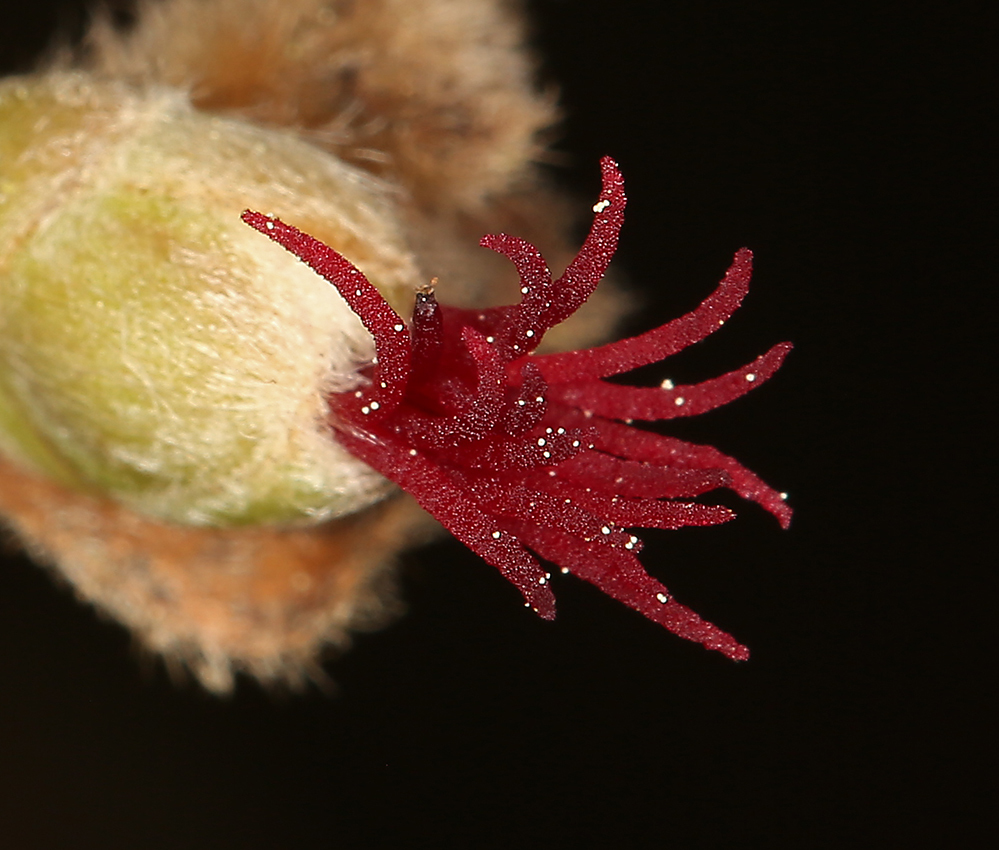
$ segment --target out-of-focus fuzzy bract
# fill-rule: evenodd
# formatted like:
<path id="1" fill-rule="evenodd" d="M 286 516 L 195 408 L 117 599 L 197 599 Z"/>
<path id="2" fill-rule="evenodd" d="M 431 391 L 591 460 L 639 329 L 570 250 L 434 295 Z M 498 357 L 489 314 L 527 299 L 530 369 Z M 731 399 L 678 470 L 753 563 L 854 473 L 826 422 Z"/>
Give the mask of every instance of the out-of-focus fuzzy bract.
<path id="1" fill-rule="evenodd" d="M 137 29 L 124 39 L 105 18 L 91 31 L 91 67 L 98 73 L 144 85 L 157 84 L 189 91 L 194 105 L 209 112 L 237 115 L 255 123 L 298 128 L 346 161 L 361 161 L 377 172 L 388 173 L 431 209 L 474 209 L 528 177 L 530 163 L 544 152 L 538 133 L 550 127 L 555 118 L 554 97 L 538 92 L 523 44 L 523 26 L 518 4 L 488 0 L 215 0 L 175 0 L 169 3 L 142 0 Z"/>

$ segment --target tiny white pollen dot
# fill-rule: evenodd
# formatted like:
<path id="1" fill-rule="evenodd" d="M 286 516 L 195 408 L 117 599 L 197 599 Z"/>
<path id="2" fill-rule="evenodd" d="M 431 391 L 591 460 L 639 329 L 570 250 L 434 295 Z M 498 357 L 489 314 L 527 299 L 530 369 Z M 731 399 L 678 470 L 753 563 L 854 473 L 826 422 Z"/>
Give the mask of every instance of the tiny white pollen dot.
<path id="1" fill-rule="evenodd" d="M 778 495 L 781 499 L 786 501 L 788 497 L 788 493 L 786 492 L 782 492 Z"/>
<path id="2" fill-rule="evenodd" d="M 383 388 L 387 388 L 387 383 L 385 382 L 380 382 L 380 387 Z"/>
<path id="3" fill-rule="evenodd" d="M 501 536 L 501 532 L 499 531 L 494 531 L 491 536 L 495 539 L 499 539 Z"/>
<path id="4" fill-rule="evenodd" d="M 526 602 L 524 603 L 525 607 L 530 608 L 530 603 Z"/>
<path id="5" fill-rule="evenodd" d="M 546 571 L 545 575 L 547 579 L 550 579 L 551 577 L 551 573 L 547 572 Z"/>
<path id="6" fill-rule="evenodd" d="M 538 582 L 538 583 L 542 585 L 546 584 L 547 580 L 545 577 L 539 577 Z"/>
<path id="7" fill-rule="evenodd" d="M 610 527 L 604 526 L 601 528 L 601 532 L 606 535 L 611 533 Z"/>
<path id="8" fill-rule="evenodd" d="M 674 384 L 672 380 L 667 378 L 662 381 L 660 387 L 665 390 L 670 390 L 674 388 Z"/>
<path id="9" fill-rule="evenodd" d="M 380 405 L 377 401 L 373 401 L 370 405 L 370 409 L 375 410 L 379 409 Z"/>
<path id="10" fill-rule="evenodd" d="M 519 407 L 520 405 L 521 407 L 526 405 L 526 401 L 522 399 L 517 401 Z"/>
<path id="11" fill-rule="evenodd" d="M 553 429 L 549 427 L 547 428 L 546 429 L 546 433 L 551 434 L 553 433 Z"/>
<path id="12" fill-rule="evenodd" d="M 551 454 L 548 450 L 543 452 L 543 457 L 547 459 L 551 458 Z"/>
<path id="13" fill-rule="evenodd" d="M 360 289 L 355 290 L 355 296 L 359 296 L 362 294 L 362 290 Z"/>
<path id="14" fill-rule="evenodd" d="M 525 335 L 528 337 L 533 337 L 535 334 L 534 330 L 527 330 Z"/>
<path id="15" fill-rule="evenodd" d="M 416 456 L 417 454 L 417 450 L 412 448 L 408 452 L 410 456 Z"/>
<path id="16" fill-rule="evenodd" d="M 267 222 L 265 227 L 269 230 L 273 230 L 274 226 L 273 222 Z"/>
<path id="17" fill-rule="evenodd" d="M 665 594 L 661 593 L 657 593 L 656 597 L 659 602 L 664 604 L 669 601 L 669 597 Z"/>
<path id="18" fill-rule="evenodd" d="M 487 343 L 491 343 L 490 344 L 495 342 L 495 338 L 492 336 L 487 336 L 486 339 Z"/>
<path id="19" fill-rule="evenodd" d="M 568 568 L 564 567 L 563 566 L 560 570 L 562 574 L 567 574 L 570 572 Z"/>
<path id="20" fill-rule="evenodd" d="M 681 406 L 685 403 L 685 399 L 682 397 L 677 397 L 674 401 L 674 402 L 677 406 Z"/>
<path id="21" fill-rule="evenodd" d="M 633 543 L 629 541 L 625 544 L 625 548 L 630 550 L 634 548 L 634 543 Z"/>
<path id="22" fill-rule="evenodd" d="M 604 199 L 595 204 L 592 208 L 593 213 L 600 213 L 609 207 L 611 203 L 609 199 Z"/>
<path id="23" fill-rule="evenodd" d="M 543 403 L 544 401 L 544 397 L 542 396 L 537 396 L 534 400 L 538 403 Z"/>
<path id="24" fill-rule="evenodd" d="M 526 295 L 529 291 L 529 287 L 525 286 L 521 288 L 521 293 Z"/>
<path id="25" fill-rule="evenodd" d="M 572 443 L 573 448 L 574 447 L 579 447 L 580 445 L 580 441 L 576 440 Z"/>
<path id="26" fill-rule="evenodd" d="M 405 327 L 401 324 L 395 324 L 394 326 L 394 330 L 398 332 L 401 332 L 404 328 Z"/>
<path id="27" fill-rule="evenodd" d="M 358 390 L 354 392 L 355 397 L 359 398 L 363 395 L 362 391 Z"/>
<path id="28" fill-rule="evenodd" d="M 363 408 L 362 406 L 362 413 L 366 415 L 370 413 L 370 409 L 368 406 L 364 406 Z"/>
<path id="29" fill-rule="evenodd" d="M 756 380 L 756 375 L 753 373 L 747 373 L 745 377 L 745 378 L 748 382 L 752 382 Z"/>
<path id="30" fill-rule="evenodd" d="M 557 434 L 562 435 L 564 435 L 566 432 L 565 428 L 561 427 L 560 426 L 557 430 Z"/>
<path id="31" fill-rule="evenodd" d="M 723 319 L 722 319 L 718 321 L 718 325 L 721 326 L 725 324 L 725 320 Z"/>
<path id="32" fill-rule="evenodd" d="M 544 438 L 540 438 L 536 441 L 538 446 L 542 446 L 546 445 L 546 441 Z"/>

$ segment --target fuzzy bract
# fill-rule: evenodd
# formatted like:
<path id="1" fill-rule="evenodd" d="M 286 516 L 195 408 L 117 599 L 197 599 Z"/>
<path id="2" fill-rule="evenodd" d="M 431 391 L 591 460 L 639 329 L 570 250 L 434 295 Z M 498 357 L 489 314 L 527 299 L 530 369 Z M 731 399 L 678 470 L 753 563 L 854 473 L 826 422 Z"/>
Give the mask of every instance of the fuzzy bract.
<path id="1" fill-rule="evenodd" d="M 792 514 L 783 497 L 742 465 L 717 450 L 633 427 L 633 420 L 655 421 L 693 415 L 718 407 L 761 385 L 778 369 L 791 346 L 783 342 L 740 369 L 700 384 L 638 388 L 609 383 L 603 379 L 658 361 L 708 336 L 730 317 L 749 289 L 752 254 L 741 249 L 717 289 L 693 312 L 639 336 L 586 350 L 544 355 L 533 354 L 545 332 L 574 313 L 594 291 L 615 252 L 626 203 L 622 177 L 613 159 L 601 160 L 603 183 L 591 229 L 577 257 L 555 281 L 536 246 L 506 234 L 485 236 L 480 244 L 509 257 L 521 275 L 521 303 L 473 312 L 437 304 L 431 287 L 418 292 L 412 322 L 405 322 L 350 262 L 331 248 L 275 218 L 247 210 L 242 219 L 290 251 L 333 284 L 375 338 L 376 358 L 363 372 L 364 382 L 357 390 L 331 395 L 329 423 L 335 438 L 354 455 L 403 488 L 452 533 L 519 588 L 529 606 L 547 620 L 556 614 L 549 574 L 538 557 L 584 579 L 682 637 L 741 661 L 749 656 L 746 647 L 672 598 L 665 586 L 647 574 L 636 556 L 642 545 L 629 529 L 715 525 L 734 517 L 729 508 L 692 501 L 705 492 L 724 486 L 766 508 L 786 527 Z"/>

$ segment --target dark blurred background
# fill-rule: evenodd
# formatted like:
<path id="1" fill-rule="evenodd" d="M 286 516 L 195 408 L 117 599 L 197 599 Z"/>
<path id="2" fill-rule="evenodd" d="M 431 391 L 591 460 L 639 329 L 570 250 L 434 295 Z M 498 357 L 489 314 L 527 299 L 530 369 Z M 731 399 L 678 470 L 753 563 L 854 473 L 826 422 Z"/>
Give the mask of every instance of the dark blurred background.
<path id="1" fill-rule="evenodd" d="M 123 629 L 103 621 L 10 547 L 0 572 L 0 842 L 12 848 L 512 848 L 517 847 L 852 848 L 965 846 L 986 808 L 986 684 L 995 675 L 985 608 L 995 606 L 995 545 L 972 542 L 993 512 L 994 426 L 986 431 L 996 386 L 984 318 L 994 307 L 995 219 L 986 231 L 985 184 L 994 174 L 995 149 L 984 120 L 997 99 L 986 69 L 986 3 L 758 3 L 535 0 L 529 5 L 546 80 L 560 84 L 566 115 L 557 178 L 588 207 L 598 187 L 597 159 L 608 152 L 622 163 L 631 202 L 618 260 L 644 305 L 624 331 L 637 332 L 693 308 L 712 288 L 740 245 L 756 251 L 754 288 L 742 310 L 717 335 L 668 364 L 670 377 L 696 381 L 734 368 L 782 339 L 797 345 L 778 378 L 743 400 L 669 431 L 719 446 L 789 493 L 797 515 L 789 532 L 751 504 L 724 528 L 647 534 L 643 561 L 679 598 L 750 645 L 754 657 L 739 665 L 672 636 L 581 582 L 559 577 L 557 622 L 540 622 L 496 572 L 451 540 L 412 553 L 405 558 L 406 617 L 328 666 L 339 693 L 276 697 L 245 681 L 229 701 L 171 684 L 162 668 L 143 661 Z M 0 59 L 3 72 L 26 69 L 56 32 L 78 33 L 87 3 L 4 4 Z"/>

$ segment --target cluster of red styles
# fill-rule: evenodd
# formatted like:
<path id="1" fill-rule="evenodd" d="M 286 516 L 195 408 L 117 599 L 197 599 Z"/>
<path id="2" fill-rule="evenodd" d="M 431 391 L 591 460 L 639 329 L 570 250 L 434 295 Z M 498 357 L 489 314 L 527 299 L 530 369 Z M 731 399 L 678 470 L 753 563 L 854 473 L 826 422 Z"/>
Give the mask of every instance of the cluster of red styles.
<path id="1" fill-rule="evenodd" d="M 766 381 L 779 367 L 792 345 L 782 342 L 745 367 L 700 384 L 636 388 L 602 380 L 657 361 L 703 339 L 724 324 L 746 295 L 751 275 L 751 251 L 741 249 L 717 289 L 693 312 L 636 337 L 585 350 L 533 355 L 545 332 L 574 313 L 594 291 L 615 252 L 626 203 L 622 177 L 614 160 L 603 158 L 601 192 L 591 229 L 578 255 L 556 281 L 535 245 L 505 234 L 484 236 L 480 244 L 509 258 L 521 275 L 521 303 L 474 312 L 438 304 L 430 286 L 417 293 L 412 322 L 406 323 L 348 260 L 326 245 L 275 218 L 247 210 L 242 220 L 289 250 L 334 286 L 374 337 L 376 352 L 357 390 L 331 395 L 329 425 L 345 449 L 411 494 L 458 539 L 496 568 L 523 593 L 527 605 L 547 620 L 556 614 L 550 574 L 534 555 L 584 579 L 678 635 L 737 660 L 748 659 L 749 649 L 675 600 L 664 585 L 647 574 L 636 556 L 642 545 L 629 529 L 716 525 L 734 517 L 729 508 L 691 501 L 705 492 L 726 487 L 769 510 L 786 528 L 792 514 L 783 497 L 735 460 L 711 447 L 693 444 L 633 427 L 630 423 L 695 415 L 726 404 Z"/>

